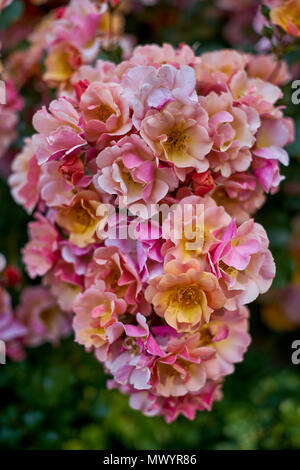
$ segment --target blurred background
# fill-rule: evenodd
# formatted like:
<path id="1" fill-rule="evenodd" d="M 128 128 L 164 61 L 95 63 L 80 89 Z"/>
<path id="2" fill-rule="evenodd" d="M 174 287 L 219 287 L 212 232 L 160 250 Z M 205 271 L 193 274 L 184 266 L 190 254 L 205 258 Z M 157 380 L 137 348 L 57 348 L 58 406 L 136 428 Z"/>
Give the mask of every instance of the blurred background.
<path id="1" fill-rule="evenodd" d="M 300 449 L 300 366 L 292 363 L 292 342 L 300 337 L 300 106 L 291 101 L 292 88 L 289 82 L 284 88 L 282 103 L 286 108 L 286 114 L 294 118 L 296 123 L 296 140 L 288 149 L 291 159 L 290 167 L 282 169 L 286 177 L 278 194 L 270 196 L 256 218 L 267 230 L 277 266 L 277 275 L 271 292 L 251 306 L 251 327 L 252 343 L 243 363 L 236 366 L 236 373 L 225 380 L 223 401 L 214 404 L 213 411 L 199 413 L 193 423 L 181 417 L 175 423 L 167 424 L 160 418 L 147 418 L 129 408 L 126 397 L 115 391 L 107 391 L 105 385 L 107 378 L 98 362 L 71 338 L 64 340 L 54 349 L 50 344 L 28 351 L 25 361 L 0 365 L 0 448 L 9 449 Z M 268 52 L 268 30 L 260 31 L 257 25 L 257 13 L 260 2 L 254 0 L 186 1 L 167 0 L 163 1 L 126 1 L 118 13 L 117 25 L 126 31 L 126 40 L 133 43 L 169 42 L 175 46 L 183 42 L 192 46 L 197 53 L 228 47 L 253 52 Z M 8 263 L 23 268 L 18 253 L 27 240 L 26 226 L 29 220 L 24 211 L 13 202 L 7 184 L 7 162 L 21 148 L 24 137 L 32 133 L 30 119 L 21 112 L 18 127 L 18 137 L 12 143 L 5 159 L 1 161 L 0 202 L 0 252 L 6 255 Z M 42 16 L 65 1 L 28 2 L 16 0 L 0 14 L 0 37 L 3 46 L 2 55 L 3 62 L 13 52 L 22 52 L 28 48 L 27 36 L 39 22 Z M 40 85 L 30 81 L 22 84 L 21 92 L 28 106 L 34 111 L 39 103 Z M 294 79 L 300 79 L 300 48 L 290 51 L 287 47 L 284 57 L 289 62 Z M 18 289 L 13 289 L 13 303 L 18 303 Z"/>

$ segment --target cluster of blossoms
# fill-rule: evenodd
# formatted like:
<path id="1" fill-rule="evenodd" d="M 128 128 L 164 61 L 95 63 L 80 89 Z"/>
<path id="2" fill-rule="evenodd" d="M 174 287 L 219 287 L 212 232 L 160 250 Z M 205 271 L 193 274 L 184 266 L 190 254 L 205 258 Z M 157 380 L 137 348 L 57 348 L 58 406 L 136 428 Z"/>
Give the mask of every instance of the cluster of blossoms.
<path id="1" fill-rule="evenodd" d="M 183 45 L 177 50 L 167 44 L 137 47 L 130 58 L 117 65 L 99 59 L 94 66 L 81 65 L 72 76 L 68 88 L 59 90 L 59 97 L 34 114 L 33 123 L 36 133 L 26 141 L 23 151 L 14 159 L 10 181 L 14 199 L 36 217 L 29 225 L 29 241 L 23 250 L 23 260 L 31 278 L 42 276 L 44 287 L 59 306 L 60 313 L 50 317 L 58 322 L 57 331 L 62 335 L 62 319 L 72 318 L 76 341 L 92 352 L 113 378 L 107 385 L 130 395 L 130 405 L 149 416 L 163 415 L 169 423 L 181 414 L 192 420 L 197 410 L 210 409 L 213 402 L 220 399 L 223 378 L 234 371 L 235 363 L 240 362 L 250 342 L 247 304 L 269 289 L 275 274 L 275 267 L 265 229 L 250 218 L 264 202 L 266 192 L 275 193 L 281 181 L 280 164 L 288 165 L 288 156 L 283 147 L 293 140 L 293 124 L 276 104 L 282 94 L 279 87 L 266 78 L 266 69 L 272 60 L 228 50 L 206 53 L 198 58 L 188 46 Z M 34 297 L 28 293 L 25 304 L 29 311 Z"/>
<path id="2" fill-rule="evenodd" d="M 297 38 L 300 38 L 300 18 L 299 14 L 300 10 L 300 0 L 266 0 L 266 4 L 271 8 L 270 16 L 272 23 L 280 27 L 288 34 Z"/>
<path id="3" fill-rule="evenodd" d="M 55 298 L 46 287 L 38 286 L 27 287 L 21 292 L 19 304 L 14 308 L 12 302 L 10 291 L 16 292 L 21 282 L 21 274 L 17 267 L 11 266 L 6 266 L 6 261 L 3 255 L 0 254 L 0 339 L 5 342 L 6 350 L 6 356 L 16 361 L 22 360 L 25 356 L 25 348 L 38 346 L 44 343 L 49 342 L 54 345 L 58 343 L 60 338 L 71 335 L 72 328 L 72 323 L 70 317 L 64 312 L 62 312 L 58 306 Z"/>
<path id="4" fill-rule="evenodd" d="M 16 140 L 17 136 L 18 113 L 23 107 L 23 100 L 20 95 L 24 86 L 33 83 L 33 88 L 40 97 L 40 103 L 49 103 L 49 88 L 53 87 L 63 89 L 67 92 L 68 87 L 74 88 L 70 81 L 72 77 L 80 67 L 94 62 L 101 50 L 112 47 L 118 43 L 122 47 L 124 57 L 132 51 L 132 38 L 123 34 L 123 19 L 119 10 L 110 9 L 115 6 L 110 1 L 92 0 L 72 0 L 68 2 L 64 1 L 54 3 L 60 8 L 52 8 L 47 15 L 42 15 L 40 11 L 35 12 L 36 18 L 30 19 L 32 5 L 26 5 L 27 10 L 22 23 L 0 38 L 3 43 L 4 52 L 13 50 L 5 62 L 5 103 L 2 97 L 4 90 L 0 89 L 0 118 L 1 122 L 0 133 L 0 157 L 5 157 L 0 164 L 0 174 L 6 178 L 13 153 L 10 147 Z M 16 46 L 21 40 L 28 41 L 28 47 L 24 50 L 14 50 Z M 34 5 L 51 4 L 51 0 L 45 2 L 32 0 L 30 3 Z M 11 2 L 1 2 L 0 9 L 9 6 Z M 30 117 L 31 111 L 27 104 L 27 113 Z M 0 73 L 2 68 L 0 63 Z"/>
<path id="5" fill-rule="evenodd" d="M 40 81 L 37 90 L 50 87 L 68 88 L 70 80 L 79 67 L 93 63 L 101 51 L 120 46 L 123 52 L 123 57 L 131 53 L 134 40 L 132 36 L 123 34 L 124 24 L 124 17 L 121 5 L 114 6 L 111 1 L 93 0 L 70 0 L 70 2 L 61 1 L 61 6 L 57 8 L 51 8 L 45 16 L 37 9 L 35 16 L 31 22 L 27 16 L 32 14 L 31 10 L 27 11 L 22 23 L 8 34 L 2 38 L 3 44 L 6 49 L 11 49 L 22 39 L 27 41 L 28 46 L 24 51 L 16 50 L 10 54 L 6 63 L 6 68 L 19 86 L 23 86 L 25 81 L 38 77 Z M 43 68 L 38 64 L 43 62 Z"/>
<path id="6" fill-rule="evenodd" d="M 258 41 L 257 46 L 258 50 L 272 50 L 272 42 L 276 44 L 281 41 L 286 45 L 295 39 L 300 37 L 300 0 L 245 0 L 241 2 L 240 0 L 217 0 L 217 6 L 220 11 L 223 11 L 228 18 L 224 28 L 224 35 L 229 42 L 233 45 L 250 44 L 257 40 L 258 36 L 264 35 L 263 28 L 266 27 L 273 30 L 274 38 L 267 35 Z M 268 9 L 268 14 L 263 13 Z"/>
<path id="7" fill-rule="evenodd" d="M 44 76 L 44 80 L 54 84 L 66 83 L 74 73 L 81 65 L 93 62 L 99 52 L 101 42 L 104 34 L 108 26 L 108 6 L 106 2 L 93 2 L 90 0 L 72 0 L 68 5 L 54 11 L 54 17 L 51 15 L 44 24 L 33 36 L 32 40 L 33 44 L 43 36 L 43 47 L 46 51 L 47 55 L 45 62 L 46 70 Z"/>

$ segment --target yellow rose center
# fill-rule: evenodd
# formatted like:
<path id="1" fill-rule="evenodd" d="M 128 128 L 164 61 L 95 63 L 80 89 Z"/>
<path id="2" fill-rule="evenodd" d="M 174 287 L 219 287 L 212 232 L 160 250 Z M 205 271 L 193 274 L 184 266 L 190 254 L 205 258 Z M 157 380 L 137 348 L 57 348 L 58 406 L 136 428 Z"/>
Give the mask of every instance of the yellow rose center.
<path id="1" fill-rule="evenodd" d="M 164 382 L 167 378 L 171 378 L 175 379 L 176 378 L 182 379 L 186 378 L 184 373 L 179 371 L 172 365 L 161 363 L 158 364 L 160 379 Z M 186 371 L 186 373 L 188 372 L 190 364 L 188 362 L 181 359 L 177 359 L 176 364 Z"/>
<path id="2" fill-rule="evenodd" d="M 232 66 L 229 64 L 225 64 L 227 65 L 222 65 L 224 66 L 220 67 L 220 71 L 229 76 L 231 74 L 232 70 Z"/>
<path id="3" fill-rule="evenodd" d="M 177 127 L 172 129 L 167 132 L 167 140 L 164 144 L 165 150 L 169 153 L 180 153 L 185 151 L 189 140 L 189 138 L 186 134 L 184 129 L 179 127 Z"/>
<path id="4" fill-rule="evenodd" d="M 73 231 L 77 233 L 84 233 L 89 226 L 91 221 L 91 218 L 89 214 L 84 208 L 80 207 L 75 207 L 70 213 L 70 220 L 73 227 Z"/>
<path id="5" fill-rule="evenodd" d="M 287 30 L 289 23 L 294 24 L 300 33 L 300 23 L 299 4 L 299 0 L 289 0 L 282 5 L 275 8 L 271 10 L 271 21 L 276 24 L 280 26 L 284 29 Z"/>
<path id="6" fill-rule="evenodd" d="M 48 329 L 51 329 L 51 326 L 54 319 L 57 313 L 57 309 L 55 308 L 51 308 L 47 309 L 46 308 L 43 312 L 42 310 L 40 317 L 44 324 L 46 325 Z"/>
<path id="7" fill-rule="evenodd" d="M 202 298 L 201 293 L 201 292 L 198 286 L 187 286 L 189 287 L 185 287 L 179 288 L 177 292 L 176 291 L 175 301 L 180 304 L 184 306 L 187 306 L 196 305 L 200 303 Z"/>
<path id="8" fill-rule="evenodd" d="M 210 326 L 206 325 L 205 325 L 201 328 L 200 333 L 200 342 L 201 346 L 208 346 L 212 341 L 213 335 L 212 335 L 210 330 Z"/>
<path id="9" fill-rule="evenodd" d="M 114 110 L 108 105 L 104 103 L 99 106 L 98 116 L 100 121 L 105 123 L 112 114 L 115 114 Z"/>
<path id="10" fill-rule="evenodd" d="M 129 351 L 136 356 L 139 356 L 140 354 L 140 349 L 135 338 L 133 338 L 127 337 L 124 341 L 124 345 L 125 349 Z"/>

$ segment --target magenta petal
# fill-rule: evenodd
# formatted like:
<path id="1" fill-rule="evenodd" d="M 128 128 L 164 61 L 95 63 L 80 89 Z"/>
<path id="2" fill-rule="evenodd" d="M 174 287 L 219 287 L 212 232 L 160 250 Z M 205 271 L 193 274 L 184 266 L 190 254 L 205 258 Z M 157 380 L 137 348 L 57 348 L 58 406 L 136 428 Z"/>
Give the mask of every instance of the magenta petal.
<path id="1" fill-rule="evenodd" d="M 138 337 L 142 337 L 146 335 L 146 334 L 145 330 L 139 327 L 134 325 L 125 324 L 123 325 L 127 336 Z"/>
<path id="2" fill-rule="evenodd" d="M 131 169 L 140 165 L 143 160 L 138 155 L 131 152 L 124 154 L 123 157 L 123 162 L 126 167 L 126 168 Z"/>
<path id="3" fill-rule="evenodd" d="M 259 157 L 264 158 L 270 160 L 277 160 L 281 163 L 286 166 L 289 164 L 289 157 L 287 152 L 283 149 L 278 147 L 272 146 L 270 147 L 260 148 L 253 150 L 253 154 Z"/>
<path id="4" fill-rule="evenodd" d="M 151 183 L 149 182 L 153 181 L 154 175 L 154 167 L 153 162 L 149 161 L 145 161 L 147 162 L 142 163 L 137 169 L 135 173 L 136 178 L 137 178 L 142 182 L 147 183 Z"/>
<path id="5" fill-rule="evenodd" d="M 153 355 L 162 357 L 166 355 L 165 354 L 161 349 L 157 343 L 154 338 L 150 333 L 146 343 L 146 349 L 148 353 Z"/>

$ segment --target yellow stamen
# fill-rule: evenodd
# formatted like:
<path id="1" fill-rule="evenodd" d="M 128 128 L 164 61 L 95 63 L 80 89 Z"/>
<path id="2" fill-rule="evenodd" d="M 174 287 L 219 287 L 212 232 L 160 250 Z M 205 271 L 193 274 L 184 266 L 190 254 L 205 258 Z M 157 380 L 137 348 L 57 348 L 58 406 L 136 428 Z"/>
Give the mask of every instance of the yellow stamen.
<path id="1" fill-rule="evenodd" d="M 185 151 L 189 140 L 189 138 L 186 134 L 184 129 L 181 127 L 175 127 L 167 132 L 167 140 L 164 144 L 165 150 L 169 153 L 180 153 Z"/>
<path id="2" fill-rule="evenodd" d="M 194 285 L 186 287 L 179 288 L 177 292 L 174 301 L 182 305 L 187 306 L 196 305 L 200 303 L 202 298 L 200 292 L 199 287 L 197 286 L 192 286 Z"/>
<path id="3" fill-rule="evenodd" d="M 112 114 L 115 114 L 114 110 L 108 105 L 104 103 L 102 104 L 101 104 L 99 108 L 99 112 L 98 117 L 99 115 L 99 120 L 105 123 Z"/>

